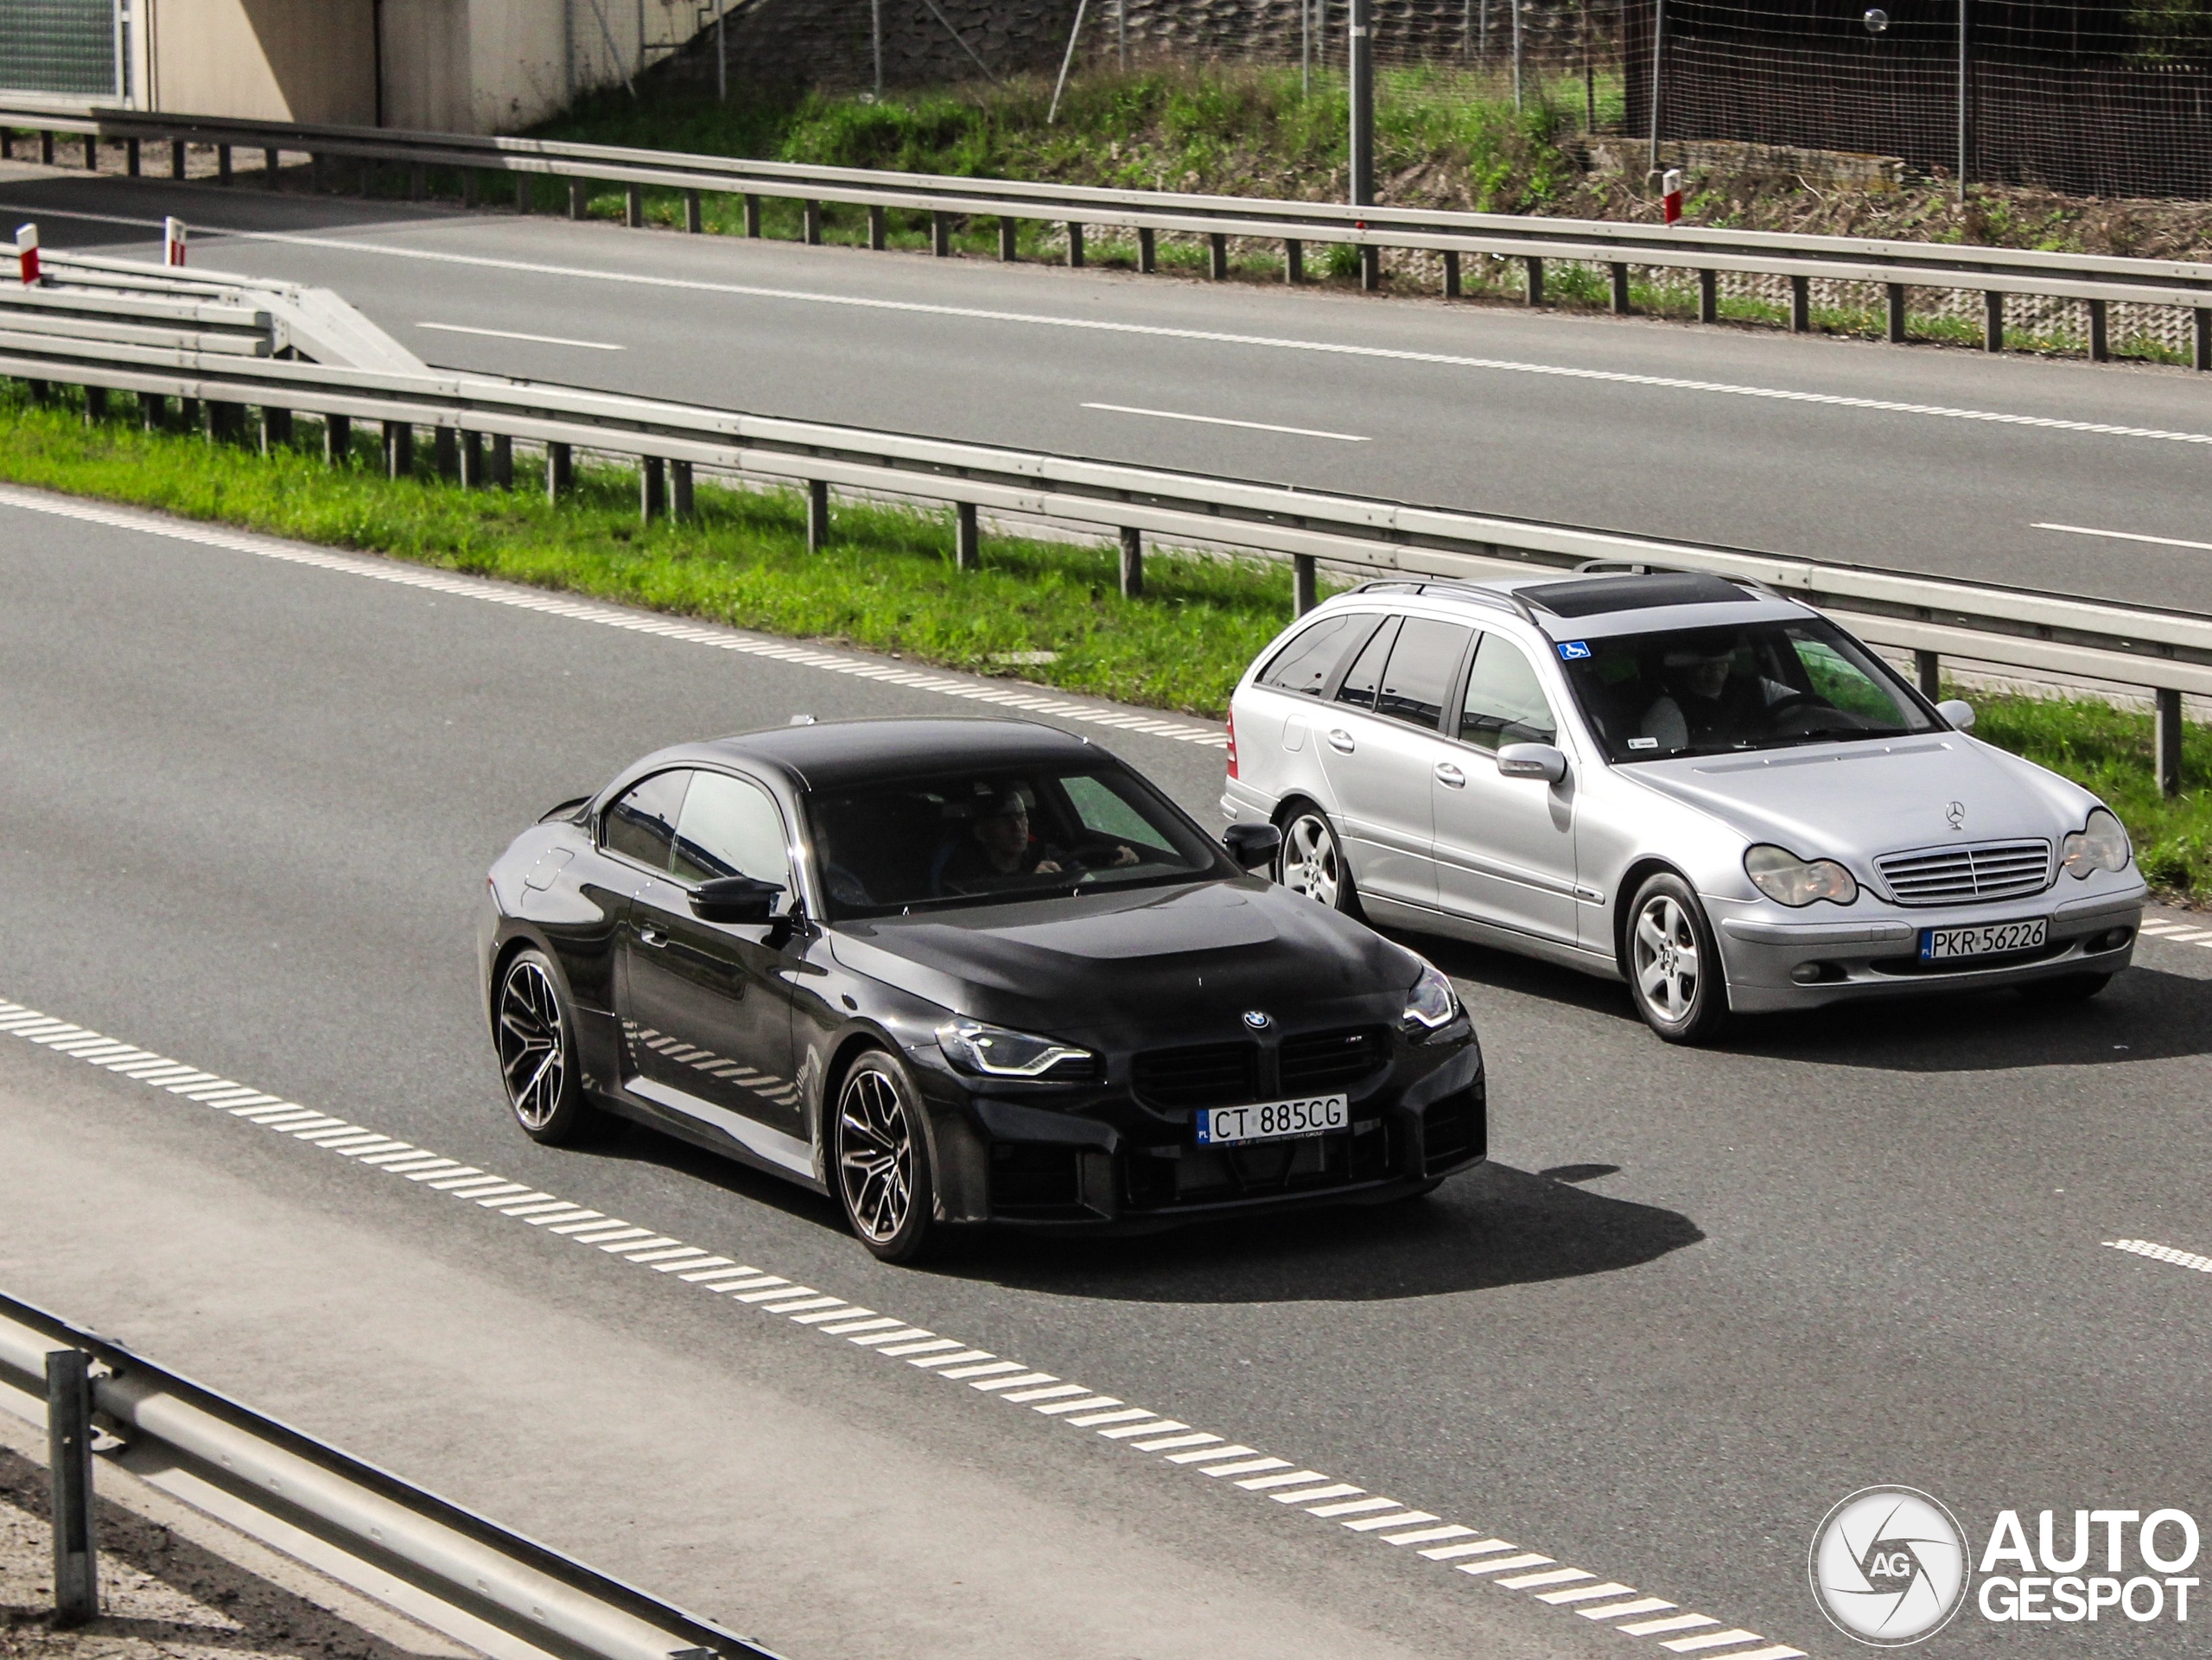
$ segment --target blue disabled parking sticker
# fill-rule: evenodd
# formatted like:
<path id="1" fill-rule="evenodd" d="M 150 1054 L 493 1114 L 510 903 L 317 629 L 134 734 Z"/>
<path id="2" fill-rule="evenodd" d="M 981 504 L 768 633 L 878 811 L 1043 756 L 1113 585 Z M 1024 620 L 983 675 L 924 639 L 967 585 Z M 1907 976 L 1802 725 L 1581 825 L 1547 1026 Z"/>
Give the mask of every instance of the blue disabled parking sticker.
<path id="1" fill-rule="evenodd" d="M 1564 660 L 1586 659 L 1591 656 L 1590 649 L 1585 642 L 1580 641 L 1560 642 L 1557 647 L 1560 657 Z"/>

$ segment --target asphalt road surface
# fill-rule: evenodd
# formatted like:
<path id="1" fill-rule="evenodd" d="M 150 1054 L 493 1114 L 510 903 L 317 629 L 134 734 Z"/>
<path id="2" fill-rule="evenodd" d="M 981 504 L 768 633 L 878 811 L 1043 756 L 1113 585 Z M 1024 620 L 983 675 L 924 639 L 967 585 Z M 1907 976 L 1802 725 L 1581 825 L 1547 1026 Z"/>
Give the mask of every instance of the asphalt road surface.
<path id="1" fill-rule="evenodd" d="M 48 245 L 155 256 L 164 213 L 192 223 L 195 262 L 332 286 L 433 363 L 788 415 L 1259 478 L 1568 523 L 2212 610 L 2212 381 L 2190 372 L 1789 337 L 1782 334 L 1153 277 L 626 230 L 606 224 L 309 198 L 16 167 L 0 171 L 0 212 L 38 220 Z"/>
<path id="2" fill-rule="evenodd" d="M 640 1133 L 580 1153 L 536 1148 L 507 1123 L 478 1008 L 471 932 L 487 861 L 532 815 L 661 742 L 814 716 L 944 714 L 986 682 L 906 686 L 707 630 L 656 634 L 627 614 L 368 560 L 329 557 L 10 492 L 0 501 L 0 996 L 558 1198 L 1150 1410 L 1304 1470 L 1510 1545 L 1520 1570 L 1471 1574 L 1184 1465 L 645 1266 L 27 1041 L 0 1034 L 0 1286 L 49 1303 L 372 1458 L 794 1655 L 1535 1657 L 1793 1652 L 1849 1653 L 1808 1594 L 1807 1544 L 1830 1505 L 1872 1482 L 1927 1488 L 1960 1515 L 1977 1550 L 1999 1509 L 2093 1508 L 2209 1510 L 2202 1395 L 2212 1275 L 2108 1245 L 2129 1238 L 2212 1255 L 2202 1113 L 2212 1088 L 2212 949 L 2160 940 L 2095 1004 L 2053 1013 L 2006 996 L 1758 1022 L 1710 1053 L 1661 1046 L 1614 988 L 1502 956 L 1427 941 L 1475 1009 L 1492 1068 L 1493 1164 L 1393 1209 L 1080 1245 L 980 1242 L 918 1271 L 874 1263 L 817 1198 Z M 1986 1624 L 1969 1608 L 1929 1652 L 2169 1656 L 2195 1650 L 2174 1620 L 2032 1629 Z M 1214 823 L 1220 750 L 1074 698 L 1057 720 L 1112 747 Z M 1687 1624 L 1634 1637 L 1544 1595 L 1612 1586 Z"/>

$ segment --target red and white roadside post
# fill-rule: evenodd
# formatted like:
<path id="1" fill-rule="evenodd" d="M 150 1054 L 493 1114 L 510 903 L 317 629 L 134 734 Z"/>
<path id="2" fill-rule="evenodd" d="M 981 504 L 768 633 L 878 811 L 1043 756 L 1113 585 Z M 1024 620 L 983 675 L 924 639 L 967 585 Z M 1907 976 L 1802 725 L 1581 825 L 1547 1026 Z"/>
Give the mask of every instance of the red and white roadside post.
<path id="1" fill-rule="evenodd" d="M 170 215 L 164 219 L 164 265 L 171 267 L 181 267 L 186 264 L 187 226 L 182 220 Z"/>
<path id="2" fill-rule="evenodd" d="M 38 231 L 35 224 L 26 224 L 18 227 L 14 246 L 18 258 L 21 280 L 25 286 L 35 285 L 41 281 L 41 271 Z"/>
<path id="3" fill-rule="evenodd" d="M 1681 219 L 1682 211 L 1682 175 L 1680 169 L 1669 169 L 1663 174 L 1662 182 L 1662 198 L 1665 225 L 1672 226 Z"/>

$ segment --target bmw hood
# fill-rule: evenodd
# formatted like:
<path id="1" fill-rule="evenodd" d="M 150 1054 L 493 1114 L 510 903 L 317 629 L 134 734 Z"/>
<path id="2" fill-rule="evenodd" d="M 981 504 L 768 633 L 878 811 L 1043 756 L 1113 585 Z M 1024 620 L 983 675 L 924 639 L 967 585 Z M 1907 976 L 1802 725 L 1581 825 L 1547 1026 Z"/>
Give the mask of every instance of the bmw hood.
<path id="1" fill-rule="evenodd" d="M 1773 842 L 1803 857 L 1841 857 L 1865 870 L 1874 857 L 1899 849 L 2031 838 L 2056 841 L 2082 824 L 2095 798 L 2056 775 L 1957 732 L 1945 732 L 1899 740 L 1675 759 L 1622 769 L 1643 786 L 1725 823 L 1751 842 Z"/>
<path id="2" fill-rule="evenodd" d="M 948 1008 L 993 1023 L 1111 1043 L 1171 1044 L 1236 1035 L 1247 1012 L 1280 1020 L 1294 1012 L 1299 1026 L 1396 1021 L 1420 968 L 1412 954 L 1351 919 L 1278 887 L 1252 879 L 1060 897 L 843 925 L 833 935 L 833 951 L 844 965 Z"/>

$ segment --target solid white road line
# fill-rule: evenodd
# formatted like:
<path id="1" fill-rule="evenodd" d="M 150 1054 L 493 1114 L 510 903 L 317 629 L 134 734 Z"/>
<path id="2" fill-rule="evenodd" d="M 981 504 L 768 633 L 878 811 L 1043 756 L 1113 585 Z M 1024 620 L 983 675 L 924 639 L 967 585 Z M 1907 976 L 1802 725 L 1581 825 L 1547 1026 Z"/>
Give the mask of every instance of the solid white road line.
<path id="1" fill-rule="evenodd" d="M 2158 1261 L 2205 1273 L 2212 1273 L 2212 1257 L 2140 1239 L 2120 1239 L 2103 1242 L 2107 1246 Z"/>
<path id="2" fill-rule="evenodd" d="M 1371 442 L 1370 437 L 1332 431 L 1098 402 L 1085 402 L 1080 405 L 1083 409 L 1173 421 L 1198 423 L 1356 443 Z"/>
<path id="3" fill-rule="evenodd" d="M 2031 525 L 2035 529 L 2196 550 L 2212 551 L 2212 543 L 2054 523 L 2036 523 Z"/>
<path id="4" fill-rule="evenodd" d="M 617 609 L 613 607 L 385 560 L 333 553 L 270 538 L 171 521 L 148 512 L 89 504 L 10 487 L 0 487 L 1 505 L 846 674 L 1024 712 L 1052 714 L 1088 724 L 1129 728 L 1185 743 L 1226 749 L 1226 732 L 1185 723 L 1160 721 L 933 672 L 893 667 L 783 640 L 748 638 L 722 627 Z"/>
<path id="5" fill-rule="evenodd" d="M 419 321 L 415 326 L 422 329 L 466 335 L 487 337 L 563 347 L 611 352 L 626 350 L 623 345 L 517 332 Z"/>
<path id="6" fill-rule="evenodd" d="M 412 248 L 347 239 L 194 224 L 194 233 L 204 240 L 226 237 L 467 267 L 909 315 L 938 316 L 1085 332 L 1221 344 L 1255 349 L 1410 363 L 1928 417 L 2098 436 L 2212 445 L 2212 435 L 1810 391 L 1416 350 L 915 302 L 652 275 L 613 267 L 586 267 Z M 56 209 L 47 204 L 0 201 L 0 209 L 38 217 L 137 226 L 157 232 L 162 221 L 149 218 Z"/>
<path id="7" fill-rule="evenodd" d="M 185 1099 L 214 1103 L 213 1110 L 418 1184 L 420 1192 L 444 1191 L 543 1231 L 542 1237 L 595 1246 L 610 1259 L 648 1268 L 772 1316 L 883 1354 L 1161 1460 L 1216 1478 L 1344 1529 L 1404 1547 L 1503 1592 L 1561 1606 L 1614 1596 L 1625 1600 L 1572 1611 L 1595 1620 L 1671 1610 L 1675 1605 L 1497 1538 L 1474 1538 L 1475 1529 L 1438 1522 L 1435 1516 L 1174 1420 L 890 1318 L 726 1257 L 709 1256 L 678 1240 L 500 1179 L 213 1075 L 166 1061 L 151 1085 Z M 0 1031 L 122 1076 L 147 1076 L 128 1056 L 144 1054 L 80 1027 L 0 1000 Z M 1732 1627 L 1712 1617 L 1692 1613 L 1611 1628 L 1636 1636 L 1698 1632 L 1663 1646 L 1713 1660 L 1802 1660 L 1802 1652 Z M 2140 1242 L 2109 1243 L 2212 1270 L 2212 1261 Z M 1764 1644 L 1756 1653 L 1713 1651 L 1744 1644 Z M 302 1114 L 319 1127 L 302 1130 Z"/>

